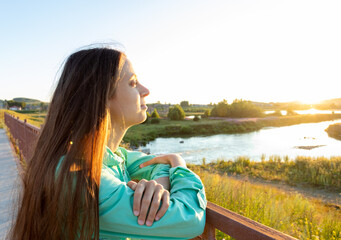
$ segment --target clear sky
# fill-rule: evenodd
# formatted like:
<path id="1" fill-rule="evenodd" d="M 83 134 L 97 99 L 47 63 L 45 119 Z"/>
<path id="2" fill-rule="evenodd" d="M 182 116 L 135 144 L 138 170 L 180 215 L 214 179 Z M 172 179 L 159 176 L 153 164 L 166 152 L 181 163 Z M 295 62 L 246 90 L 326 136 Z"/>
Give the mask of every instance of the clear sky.
<path id="1" fill-rule="evenodd" d="M 57 80 L 56 75 L 61 64 L 69 54 L 86 45 L 94 43 L 110 43 L 117 42 L 124 46 L 125 52 L 132 62 L 139 80 L 150 89 L 150 96 L 146 99 L 148 103 L 159 101 L 169 103 L 178 103 L 183 100 L 187 100 L 191 103 L 213 103 L 226 99 L 230 102 L 235 98 L 256 101 L 272 102 L 293 101 L 315 102 L 321 100 L 341 97 L 341 1 L 319 0 L 285 0 L 281 1 L 271 0 L 182 0 L 162 1 L 158 0 L 84 1 L 0 1 L 0 99 L 11 99 L 17 97 L 27 97 L 49 102 Z"/>

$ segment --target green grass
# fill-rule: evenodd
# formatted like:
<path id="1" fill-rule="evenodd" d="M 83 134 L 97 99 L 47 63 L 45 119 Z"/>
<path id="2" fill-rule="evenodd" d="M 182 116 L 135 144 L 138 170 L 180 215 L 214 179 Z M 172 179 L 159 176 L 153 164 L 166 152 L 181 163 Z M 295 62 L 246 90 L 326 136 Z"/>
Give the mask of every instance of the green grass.
<path id="1" fill-rule="evenodd" d="M 174 121 L 166 119 L 159 119 L 161 120 L 159 124 L 152 124 L 150 123 L 137 125 L 130 128 L 127 132 L 124 138 L 124 142 L 128 142 L 132 145 L 143 145 L 150 141 L 151 141 L 158 137 L 188 137 L 200 135 L 209 135 L 225 133 L 238 133 L 254 131 L 261 129 L 262 125 L 257 123 L 251 122 L 245 122 L 238 124 L 221 120 L 216 120 L 208 119 L 204 118 L 197 122 L 192 120 Z"/>
<path id="2" fill-rule="evenodd" d="M 305 115 L 284 116 L 283 116 L 276 118 L 263 118 L 261 121 L 265 126 L 270 127 L 275 127 L 286 126 L 304 123 L 311 123 L 324 121 L 328 121 L 332 120 L 339 119 L 341 118 L 341 114 L 317 114 L 313 115 L 311 114 L 307 114 Z"/>
<path id="3" fill-rule="evenodd" d="M 319 202 L 306 199 L 302 195 L 295 193 L 289 194 L 271 187 L 266 187 L 245 181 L 239 181 L 231 178 L 225 175 L 218 174 L 205 171 L 198 166 L 193 165 L 189 166 L 200 176 L 205 186 L 208 201 L 212 202 L 223 207 L 268 226 L 295 237 L 299 239 L 341 239 L 341 211 L 326 206 Z M 217 239 L 232 239 L 232 238 L 217 230 Z"/>
<path id="4" fill-rule="evenodd" d="M 233 161 L 218 160 L 214 162 L 200 166 L 202 168 L 210 171 L 215 170 L 221 173 L 236 174 L 240 174 L 272 181 L 282 181 L 291 185 L 302 184 L 302 183 L 317 187 L 322 187 L 337 191 L 341 191 L 341 156 L 328 158 L 322 157 L 312 157 L 300 156 L 290 160 L 288 157 L 271 156 L 266 161 L 264 156 L 261 162 L 252 161 L 249 157 L 240 157 Z"/>

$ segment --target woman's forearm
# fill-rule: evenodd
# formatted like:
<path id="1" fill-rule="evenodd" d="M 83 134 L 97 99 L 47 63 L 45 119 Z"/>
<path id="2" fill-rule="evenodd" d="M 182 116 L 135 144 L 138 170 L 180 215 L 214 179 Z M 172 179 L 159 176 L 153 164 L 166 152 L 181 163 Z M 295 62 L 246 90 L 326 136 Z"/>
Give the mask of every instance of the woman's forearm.
<path id="1" fill-rule="evenodd" d="M 163 186 L 164 188 L 165 189 L 169 191 L 170 191 L 170 182 L 169 177 L 162 177 L 155 179 L 155 181 Z"/>

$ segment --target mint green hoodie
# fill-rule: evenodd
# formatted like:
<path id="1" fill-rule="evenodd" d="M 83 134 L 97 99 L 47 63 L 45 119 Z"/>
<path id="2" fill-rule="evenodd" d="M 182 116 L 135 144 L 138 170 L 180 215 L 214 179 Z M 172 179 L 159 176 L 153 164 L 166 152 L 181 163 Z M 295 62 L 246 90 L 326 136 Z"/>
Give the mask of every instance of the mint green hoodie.
<path id="1" fill-rule="evenodd" d="M 205 224 L 205 218 L 206 200 L 204 187 L 199 177 L 194 173 L 188 169 L 180 166 L 172 168 L 168 165 L 162 164 L 156 164 L 142 168 L 138 168 L 140 164 L 151 159 L 156 156 L 120 148 L 114 153 L 107 147 L 103 161 L 100 186 L 99 191 L 99 217 L 100 239 L 188 239 L 193 238 L 199 235 L 203 232 Z M 137 218 L 133 213 L 133 199 L 134 191 L 127 186 L 127 182 L 133 179 L 139 179 L 154 180 L 164 176 L 169 176 L 171 185 L 170 196 L 170 205 L 164 216 L 158 221 L 154 221 L 153 226 L 139 225 L 137 222 Z"/>

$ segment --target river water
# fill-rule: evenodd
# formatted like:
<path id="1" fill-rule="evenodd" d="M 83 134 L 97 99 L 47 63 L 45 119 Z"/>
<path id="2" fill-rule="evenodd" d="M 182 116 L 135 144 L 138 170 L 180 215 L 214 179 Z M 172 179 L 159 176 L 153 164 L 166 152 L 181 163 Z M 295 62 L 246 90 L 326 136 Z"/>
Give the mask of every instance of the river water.
<path id="1" fill-rule="evenodd" d="M 158 138 L 146 145 L 152 154 L 156 154 L 179 153 L 189 163 L 201 164 L 204 157 L 207 164 L 218 159 L 232 160 L 239 156 L 247 156 L 256 161 L 260 161 L 263 155 L 267 159 L 271 156 L 289 156 L 289 158 L 293 158 L 297 156 L 309 156 L 313 157 L 322 156 L 328 157 L 333 156 L 341 156 L 341 141 L 333 138 L 329 137 L 325 130 L 330 124 L 341 123 L 341 119 L 334 121 L 328 121 L 317 123 L 309 123 L 283 127 L 278 127 L 264 128 L 256 132 L 237 134 L 222 134 L 210 136 L 201 136 L 186 138 L 176 137 L 178 138 Z"/>

